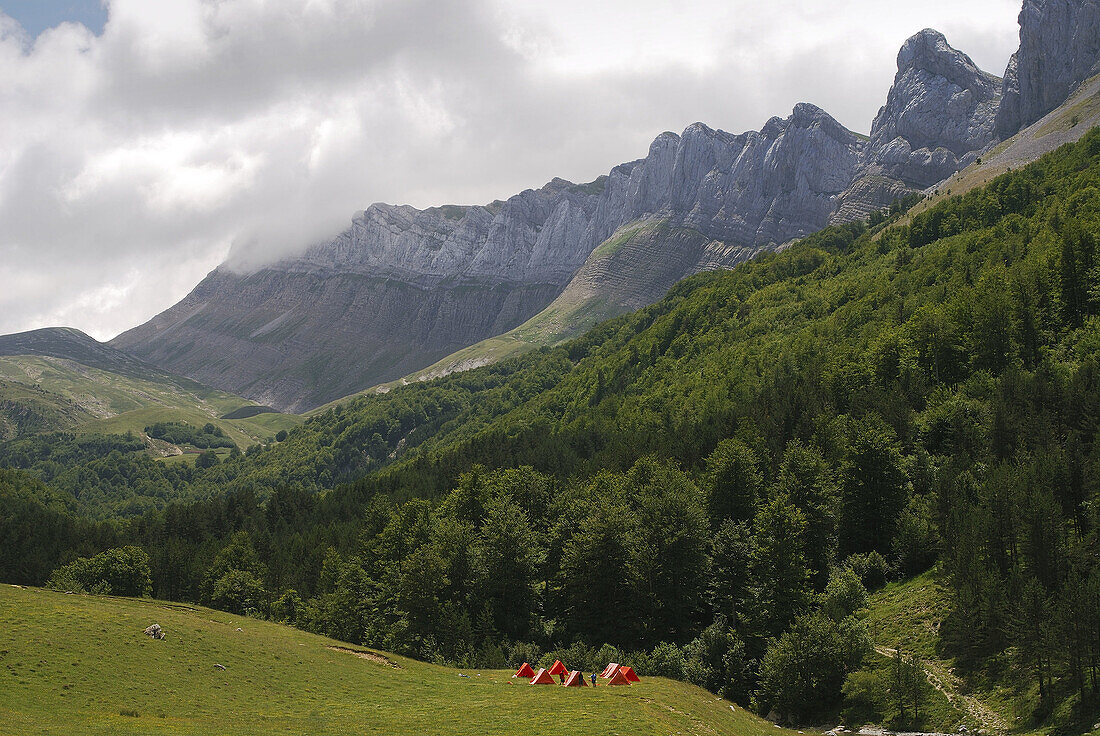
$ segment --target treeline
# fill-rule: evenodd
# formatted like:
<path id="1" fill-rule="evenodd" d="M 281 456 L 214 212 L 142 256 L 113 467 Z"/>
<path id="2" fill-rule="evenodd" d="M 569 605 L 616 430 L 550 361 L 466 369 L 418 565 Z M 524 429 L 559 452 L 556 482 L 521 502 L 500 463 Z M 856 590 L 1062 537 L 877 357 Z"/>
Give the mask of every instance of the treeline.
<path id="1" fill-rule="evenodd" d="M 1100 268 L 1100 132 L 914 218 L 909 225 L 852 225 L 828 230 L 727 273 L 702 274 L 679 283 L 660 304 L 599 326 L 577 342 L 499 365 L 350 402 L 309 421 L 276 447 L 251 451 L 192 476 L 189 487 L 223 491 L 199 503 L 169 506 L 125 523 L 74 530 L 73 549 L 40 552 L 65 564 L 90 546 L 82 534 L 112 535 L 112 545 L 137 544 L 150 551 L 154 594 L 267 615 L 345 639 L 453 662 L 494 663 L 532 650 L 611 645 L 641 651 L 653 667 L 693 678 L 722 693 L 798 721 L 829 713 L 870 680 L 858 670 L 866 646 L 856 617 L 864 587 L 939 565 L 953 605 L 942 639 L 968 668 L 1006 660 L 1032 678 L 1035 716 L 1085 717 L 1096 697 L 1100 641 L 1100 486 Z"/>

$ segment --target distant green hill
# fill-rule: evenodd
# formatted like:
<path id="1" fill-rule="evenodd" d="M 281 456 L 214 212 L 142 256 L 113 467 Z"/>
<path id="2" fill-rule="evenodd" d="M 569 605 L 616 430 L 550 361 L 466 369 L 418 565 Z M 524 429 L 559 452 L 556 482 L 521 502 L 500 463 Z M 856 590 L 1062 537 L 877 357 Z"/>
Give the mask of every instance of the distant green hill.
<path id="1" fill-rule="evenodd" d="M 145 427 L 158 422 L 175 421 L 201 426 L 209 422 L 216 424 L 241 448 L 267 440 L 281 429 L 289 429 L 301 422 L 296 416 L 265 412 L 230 421 L 220 417 L 259 405 L 247 400 L 168 373 L 125 354 L 78 331 L 67 328 L 50 328 L 0 337 L 0 440 L 41 431 L 69 430 L 81 433 L 142 433 Z M 157 454 L 179 453 L 179 448 L 156 445 Z"/>
<path id="2" fill-rule="evenodd" d="M 71 735 L 182 734 L 342 734 L 516 736 L 551 733 L 654 736 L 681 735 L 783 736 L 790 734 L 694 686 L 654 677 L 631 687 L 563 688 L 559 686 L 535 686 L 511 678 L 512 671 L 454 670 L 369 651 L 279 625 L 201 608 L 150 600 L 67 595 L 47 590 L 3 585 L 0 594 L 0 734 L 62 733 Z M 167 637 L 157 642 L 142 633 L 153 622 L 161 625 Z"/>

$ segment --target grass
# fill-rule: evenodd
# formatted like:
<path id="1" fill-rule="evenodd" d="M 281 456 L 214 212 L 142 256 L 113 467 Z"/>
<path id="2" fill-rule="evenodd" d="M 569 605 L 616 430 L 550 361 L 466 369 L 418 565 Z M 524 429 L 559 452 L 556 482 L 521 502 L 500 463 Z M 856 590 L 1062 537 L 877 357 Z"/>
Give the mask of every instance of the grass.
<path id="1" fill-rule="evenodd" d="M 948 607 L 947 591 L 932 571 L 903 582 L 891 583 L 873 594 L 867 619 L 875 645 L 896 649 L 901 648 L 904 652 L 918 656 L 922 659 L 934 659 L 939 657 L 939 630 Z"/>
<path id="2" fill-rule="evenodd" d="M 918 656 L 932 675 L 951 695 L 952 704 L 965 715 L 962 721 L 972 729 L 981 726 L 993 731 L 1046 732 L 1059 726 L 1057 717 L 1038 723 L 1032 720 L 1038 706 L 1037 684 L 1010 653 L 983 658 L 981 668 L 975 668 L 955 655 L 950 646 L 940 637 L 940 628 L 950 607 L 947 590 L 940 580 L 940 572 L 933 570 L 906 581 L 889 584 L 872 595 L 868 620 L 876 647 L 892 649 L 901 647 L 904 652 Z"/>
<path id="3" fill-rule="evenodd" d="M 556 732 L 600 735 L 735 734 L 739 736 L 783 736 L 788 733 L 694 686 L 653 677 L 629 688 L 588 688 L 534 687 L 512 680 L 509 671 L 458 671 L 391 656 L 394 666 L 332 650 L 336 642 L 287 627 L 200 608 L 148 600 L 66 595 L 48 590 L 0 585 L 0 734 L 384 734 L 525 735 Z M 143 635 L 143 629 L 156 621 L 164 628 L 167 638 L 157 642 Z"/>

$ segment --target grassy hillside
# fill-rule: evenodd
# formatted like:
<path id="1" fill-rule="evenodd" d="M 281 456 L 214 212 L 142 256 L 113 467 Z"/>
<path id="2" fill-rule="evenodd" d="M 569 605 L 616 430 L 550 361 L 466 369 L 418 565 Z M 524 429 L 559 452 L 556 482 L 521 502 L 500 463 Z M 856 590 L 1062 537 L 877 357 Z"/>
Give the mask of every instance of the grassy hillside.
<path id="1" fill-rule="evenodd" d="M 26 434 L 65 429 L 96 418 L 80 405 L 57 394 L 45 390 L 35 385 L 0 379 L 0 441 Z"/>
<path id="2" fill-rule="evenodd" d="M 876 650 L 880 656 L 888 656 L 898 650 L 919 659 L 926 678 L 933 689 L 955 712 L 959 723 L 966 725 L 970 730 L 983 729 L 994 732 L 1020 730 L 1021 722 L 1038 707 L 1036 694 L 1025 673 L 1006 664 L 1005 659 L 995 660 L 981 669 L 957 656 L 958 648 L 945 638 L 945 627 L 952 604 L 949 582 L 941 571 L 933 570 L 905 581 L 890 583 L 871 597 L 868 620 Z"/>
<path id="3" fill-rule="evenodd" d="M 931 197 L 916 206 L 910 214 L 918 214 L 953 196 L 960 195 L 987 184 L 999 175 L 1027 165 L 1064 144 L 1078 141 L 1090 130 L 1100 124 L 1100 74 L 1084 82 L 1065 103 L 1008 140 L 999 144 L 968 167 L 954 175 L 937 187 Z"/>
<path id="4" fill-rule="evenodd" d="M 150 600 L 66 595 L 48 590 L 0 586 L 0 734 L 56 733 L 75 734 L 411 734 L 493 735 L 552 733 L 665 735 L 670 733 L 775 736 L 786 733 L 699 688 L 655 677 L 628 688 L 587 688 L 535 687 L 512 680 L 509 671 L 459 671 L 390 656 L 363 658 L 333 648 L 347 645 L 284 626 L 205 609 Z M 166 640 L 156 641 L 143 635 L 143 629 L 155 622 L 165 628 Z"/>
<path id="5" fill-rule="evenodd" d="M 197 383 L 152 369 L 143 372 L 133 365 L 121 372 L 87 365 L 76 360 L 46 355 L 1 355 L 0 362 L 0 405 L 9 407 L 3 414 L 11 428 L 3 438 L 39 431 L 66 430 L 82 433 L 142 433 L 144 427 L 157 422 L 178 421 L 201 426 L 209 421 L 220 427 L 241 448 L 267 439 L 282 429 L 291 429 L 302 421 L 294 415 L 270 413 L 239 420 L 222 420 L 223 415 L 254 403 L 240 397 L 208 388 Z M 19 430 L 11 417 L 33 413 L 46 417 L 45 421 L 22 424 Z"/>

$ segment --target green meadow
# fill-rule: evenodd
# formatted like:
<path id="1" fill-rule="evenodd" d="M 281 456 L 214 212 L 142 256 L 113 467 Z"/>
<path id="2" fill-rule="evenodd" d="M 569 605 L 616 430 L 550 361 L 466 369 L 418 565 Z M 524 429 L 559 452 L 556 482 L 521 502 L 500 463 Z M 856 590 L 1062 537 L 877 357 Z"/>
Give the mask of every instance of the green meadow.
<path id="1" fill-rule="evenodd" d="M 46 589 L 0 586 L 0 734 L 459 734 L 527 735 L 552 733 L 602 735 L 735 734 L 739 736 L 787 736 L 787 732 L 697 687 L 659 678 L 648 678 L 630 688 L 533 686 L 511 679 L 511 671 L 460 671 L 352 647 L 289 627 L 201 608 L 146 599 L 68 595 Z M 159 642 L 142 633 L 152 622 L 162 625 L 167 637 Z M 369 654 L 357 657 L 348 649 Z"/>

